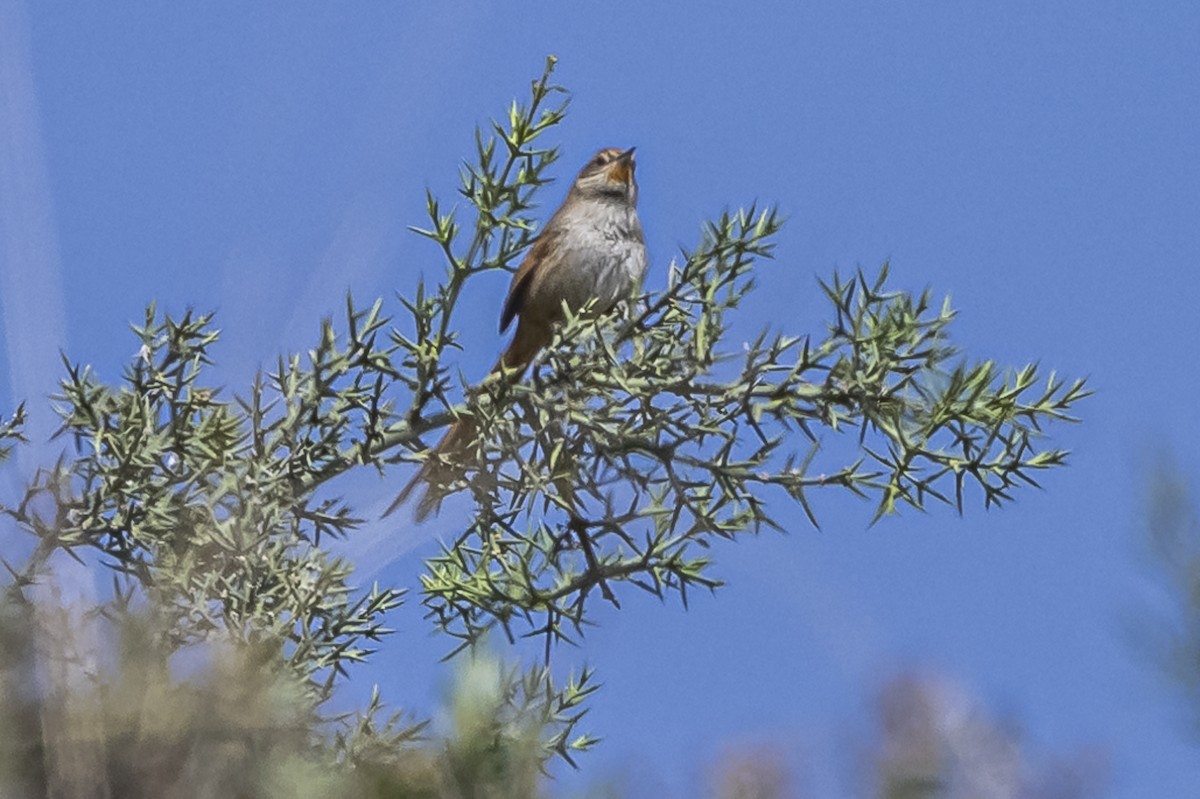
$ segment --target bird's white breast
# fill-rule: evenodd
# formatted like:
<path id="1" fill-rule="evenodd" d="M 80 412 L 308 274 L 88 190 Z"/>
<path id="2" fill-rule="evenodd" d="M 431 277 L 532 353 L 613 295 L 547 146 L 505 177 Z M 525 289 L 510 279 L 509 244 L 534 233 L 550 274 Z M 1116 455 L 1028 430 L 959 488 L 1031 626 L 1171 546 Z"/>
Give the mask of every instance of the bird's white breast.
<path id="1" fill-rule="evenodd" d="M 565 300 L 571 308 L 580 308 L 595 296 L 597 310 L 606 310 L 639 290 L 647 267 L 647 257 L 636 209 L 626 203 L 598 200 L 590 202 L 587 214 L 580 214 L 558 241 L 563 261 L 560 268 L 547 275 L 543 288 L 548 298 L 560 303 Z"/>

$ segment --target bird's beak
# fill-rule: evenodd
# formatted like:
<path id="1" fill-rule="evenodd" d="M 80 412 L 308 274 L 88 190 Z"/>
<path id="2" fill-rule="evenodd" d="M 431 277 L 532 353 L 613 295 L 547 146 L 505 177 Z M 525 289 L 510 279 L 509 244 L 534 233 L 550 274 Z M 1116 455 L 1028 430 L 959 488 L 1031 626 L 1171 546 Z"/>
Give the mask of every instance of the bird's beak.
<path id="1" fill-rule="evenodd" d="M 632 182 L 634 165 L 633 155 L 636 148 L 630 148 L 619 155 L 611 164 L 608 171 L 609 180 L 621 183 L 628 184 Z"/>

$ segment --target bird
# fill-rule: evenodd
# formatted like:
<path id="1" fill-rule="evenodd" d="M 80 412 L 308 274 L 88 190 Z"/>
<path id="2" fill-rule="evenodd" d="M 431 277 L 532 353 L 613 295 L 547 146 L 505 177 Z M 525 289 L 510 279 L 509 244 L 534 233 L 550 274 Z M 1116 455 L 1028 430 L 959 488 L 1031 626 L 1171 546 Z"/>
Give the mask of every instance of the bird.
<path id="1" fill-rule="evenodd" d="M 555 325 L 562 322 L 565 308 L 575 313 L 590 305 L 590 311 L 601 315 L 640 291 L 648 262 L 642 226 L 637 212 L 638 186 L 635 175 L 635 148 L 602 148 L 580 170 L 560 207 L 552 215 L 515 272 L 499 316 L 501 335 L 516 321 L 514 337 L 488 375 L 503 373 L 510 379 L 519 380 L 537 353 L 550 343 Z M 384 513 L 385 518 L 403 505 L 420 486 L 426 487 L 414 513 L 420 523 L 439 510 L 446 486 L 464 466 L 465 452 L 474 441 L 475 425 L 471 417 L 462 416 L 453 423 L 416 473 Z"/>

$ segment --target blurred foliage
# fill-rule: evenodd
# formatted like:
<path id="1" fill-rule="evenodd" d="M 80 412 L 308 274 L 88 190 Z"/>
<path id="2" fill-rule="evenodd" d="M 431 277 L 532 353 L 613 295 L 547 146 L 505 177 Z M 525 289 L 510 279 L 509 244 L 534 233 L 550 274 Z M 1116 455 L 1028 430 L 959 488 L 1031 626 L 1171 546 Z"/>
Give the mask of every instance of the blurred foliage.
<path id="1" fill-rule="evenodd" d="M 388 757 L 408 758 L 422 724 L 388 712 L 378 694 L 359 718 L 324 719 L 321 712 L 352 665 L 369 657 L 387 633 L 386 616 L 404 600 L 398 587 L 356 588 L 351 565 L 323 545 L 353 533 L 363 521 L 329 486 L 333 478 L 365 466 L 399 479 L 389 465 L 429 458 L 424 437 L 466 414 L 476 421 L 475 456 L 448 488 L 470 492 L 472 516 L 422 575 L 421 599 L 434 626 L 454 639 L 454 652 L 476 647 L 490 631 L 544 638 L 545 662 L 502 674 L 480 726 L 468 722 L 434 766 L 443 795 L 489 796 L 492 776 L 520 796 L 532 790 L 533 772 L 555 754 L 570 762 L 595 741 L 576 729 L 596 681 L 589 670 L 557 680 L 549 669 L 552 647 L 589 624 L 596 594 L 615 605 L 629 586 L 661 597 L 720 585 L 705 551 L 716 541 L 779 526 L 767 509 L 773 499 L 794 502 L 817 524 L 812 496 L 822 489 L 846 490 L 873 502 L 876 518 L 939 501 L 962 511 L 972 491 L 988 506 L 1008 502 L 1014 489 L 1066 460 L 1064 451 L 1043 446 L 1042 426 L 1069 416 L 1087 389 L 1030 366 L 1008 371 L 962 358 L 949 339 L 950 304 L 888 287 L 888 268 L 820 283 L 831 320 L 822 336 L 763 331 L 739 348 L 730 348 L 731 316 L 753 287 L 756 264 L 772 254 L 782 219 L 773 207 L 728 211 L 703 227 L 699 245 L 669 265 L 665 287 L 603 317 L 582 313 L 566 322 L 524 381 L 493 378 L 474 388 L 457 371 L 459 298 L 468 279 L 513 269 L 536 234 L 535 202 L 559 153 L 543 140 L 566 116 L 567 94 L 551 82 L 552 58 L 524 104 L 513 101 L 505 119 L 475 133 L 476 156 L 462 168 L 459 192 L 472 219 L 465 224 L 430 191 L 427 227 L 414 229 L 435 244 L 446 273 L 433 288 L 420 281 L 393 322 L 380 300 L 363 307 L 347 296 L 344 322 L 325 320 L 313 349 L 281 358 L 242 394 L 231 395 L 212 380 L 212 359 L 219 332 L 208 314 L 162 315 L 152 304 L 133 331 L 141 347 L 116 383 L 68 360 L 55 407 L 76 450 L 34 476 L 23 495 L 0 510 L 35 542 L 31 557 L 8 565 L 10 606 L 28 614 L 54 555 L 97 556 L 112 571 L 112 592 L 94 611 L 122 630 L 139 618 L 138 646 L 160 658 L 155 668 L 130 662 L 123 668 L 179 712 L 178 719 L 126 718 L 100 700 L 88 717 L 164 748 L 152 755 L 181 769 L 200 745 L 266 753 L 243 778 L 317 749 L 312 781 L 343 778 L 323 767 L 326 760 L 388 780 Z M 252 697 L 230 702 L 203 698 L 204 684 L 176 685 L 162 662 L 212 642 L 244 652 L 228 659 Z M 21 441 L 23 407 L 0 423 L 0 457 Z M 220 729 L 219 740 L 173 745 L 167 727 L 186 737 L 192 725 Z M 259 706 L 280 684 L 301 699 Z M 224 796 L 225 777 L 219 768 L 207 776 Z M 136 773 L 137 763 L 112 765 L 111 774 Z M 111 763 L 106 733 L 97 756 Z"/>
<path id="2" fill-rule="evenodd" d="M 1150 574 L 1157 592 L 1155 600 L 1138 609 L 1128 630 L 1139 650 L 1168 680 L 1182 700 L 1178 707 L 1186 718 L 1192 735 L 1200 741 L 1200 516 L 1195 505 L 1195 496 L 1185 477 L 1178 468 L 1165 462 L 1155 469 L 1147 483 L 1148 494 L 1145 503 L 1145 551 L 1149 556 Z"/>
<path id="3" fill-rule="evenodd" d="M 1107 757 L 1100 751 L 1086 751 L 1064 758 L 1048 758 L 1033 752 L 1013 725 L 996 722 L 962 687 L 939 677 L 907 675 L 890 681 L 880 695 L 877 710 L 881 736 L 864 771 L 874 783 L 866 794 L 884 799 L 1097 799 L 1105 794 L 1108 782 Z"/>
<path id="4" fill-rule="evenodd" d="M 449 726 L 439 734 L 436 746 L 410 732 L 396 733 L 394 722 L 378 727 L 376 702 L 332 736 L 323 736 L 304 681 L 282 666 L 274 651 L 229 640 L 213 640 L 188 652 L 185 665 L 157 636 L 161 621 L 133 611 L 117 620 L 73 617 L 61 610 L 46 612 L 9 599 L 0 606 L 0 699 L 0 797 L 110 797 L 160 799 L 175 797 L 387 797 L 391 799 L 475 799 L 537 796 L 544 758 L 543 723 L 554 713 L 544 701 L 555 694 L 542 679 L 502 668 L 495 658 L 481 654 L 464 662 L 450 696 Z M 113 640 L 107 666 L 85 666 L 78 658 L 81 640 L 98 634 Z"/>
<path id="5" fill-rule="evenodd" d="M 545 728 L 552 723 L 554 694 L 540 679 L 503 665 L 499 657 L 479 651 L 459 660 L 437 730 L 386 739 L 377 728 L 378 699 L 332 736 L 321 735 L 322 719 L 314 713 L 305 683 L 270 650 L 218 638 L 182 653 L 163 646 L 157 632 L 162 622 L 140 611 L 114 619 L 34 606 L 10 598 L 0 603 L 0 792 L 4 798 L 37 796 L 159 798 L 249 796 L 291 798 L 349 796 L 385 799 L 504 799 L 552 795 L 545 777 Z M 1099 750 L 1049 757 L 1032 749 L 1012 723 L 997 723 L 963 687 L 941 677 L 907 675 L 888 681 L 873 707 L 875 728 L 858 739 L 852 793 L 882 799 L 1097 799 L 1106 793 L 1108 758 Z M 732 748 L 717 759 L 704 781 L 712 799 L 781 799 L 811 795 L 792 770 L 805 756 L 777 744 Z M 107 638 L 102 665 L 84 663 L 85 638 Z M 649 796 L 646 786 L 624 778 L 625 785 L 587 796 Z"/>

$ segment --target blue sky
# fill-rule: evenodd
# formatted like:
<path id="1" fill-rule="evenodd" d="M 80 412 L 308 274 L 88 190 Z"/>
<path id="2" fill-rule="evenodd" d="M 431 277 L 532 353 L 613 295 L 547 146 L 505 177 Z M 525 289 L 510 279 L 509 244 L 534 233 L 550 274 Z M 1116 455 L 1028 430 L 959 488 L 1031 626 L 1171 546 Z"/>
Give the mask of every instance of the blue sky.
<path id="1" fill-rule="evenodd" d="M 1112 2 L 503 4 L 361 3 L 350 10 L 315 4 L 32 4 L 1 0 L 0 14 L 0 402 L 44 394 L 54 385 L 59 347 L 114 379 L 136 348 L 127 328 L 152 298 L 168 309 L 216 309 L 226 338 L 219 352 L 226 385 L 243 386 L 258 364 L 313 342 L 319 317 L 339 310 L 346 287 L 363 299 L 409 290 L 419 274 L 438 275 L 437 252 L 404 230 L 422 219 L 425 186 L 449 199 L 474 127 L 524 93 L 549 52 L 560 58 L 559 80 L 574 92 L 558 177 L 542 201 L 553 208 L 575 168 L 598 146 L 638 146 L 642 214 L 652 261 L 648 286 L 660 286 L 669 259 L 723 206 L 776 201 L 790 220 L 744 319 L 747 332 L 765 318 L 792 332 L 820 332 L 825 313 L 816 278 L 891 258 L 895 285 L 953 295 L 958 340 L 971 355 L 1090 376 L 1098 395 L 1081 407 L 1084 425 L 1052 431 L 1073 453 L 1072 464 L 1001 512 L 906 514 L 869 528 L 870 508 L 832 495 L 819 500 L 823 531 L 810 530 L 797 510 L 778 507 L 791 532 L 717 547 L 718 570 L 730 586 L 687 611 L 632 595 L 571 657 L 597 665 L 605 686 L 589 728 L 608 739 L 570 785 L 628 772 L 676 797 L 692 793 L 691 773 L 728 743 L 775 741 L 817 788 L 832 785 L 875 689 L 899 668 L 926 667 L 955 675 L 997 712 L 1021 721 L 1032 744 L 1058 752 L 1099 745 L 1111 755 L 1114 797 L 1185 795 L 1200 783 L 1196 750 L 1183 739 L 1171 694 L 1129 649 L 1120 628 L 1146 590 L 1138 514 L 1150 465 L 1162 450 L 1172 451 L 1186 475 L 1200 475 L 1200 373 L 1193 354 L 1200 337 L 1200 6 L 1191 2 Z M 358 682 L 380 681 L 391 696 L 428 710 L 440 687 L 434 661 L 444 650 L 411 606 L 396 614 L 397 635 Z M 371 576 L 414 585 L 421 556 L 462 518 L 452 508 L 421 530 L 374 523 L 352 546 Z M 463 370 L 482 374 L 501 346 L 493 332 L 501 280 L 466 297 L 475 313 Z M 403 475 L 386 484 L 369 478 L 344 487 L 366 508 L 387 503 Z M 36 401 L 35 430 L 50 424 Z"/>

